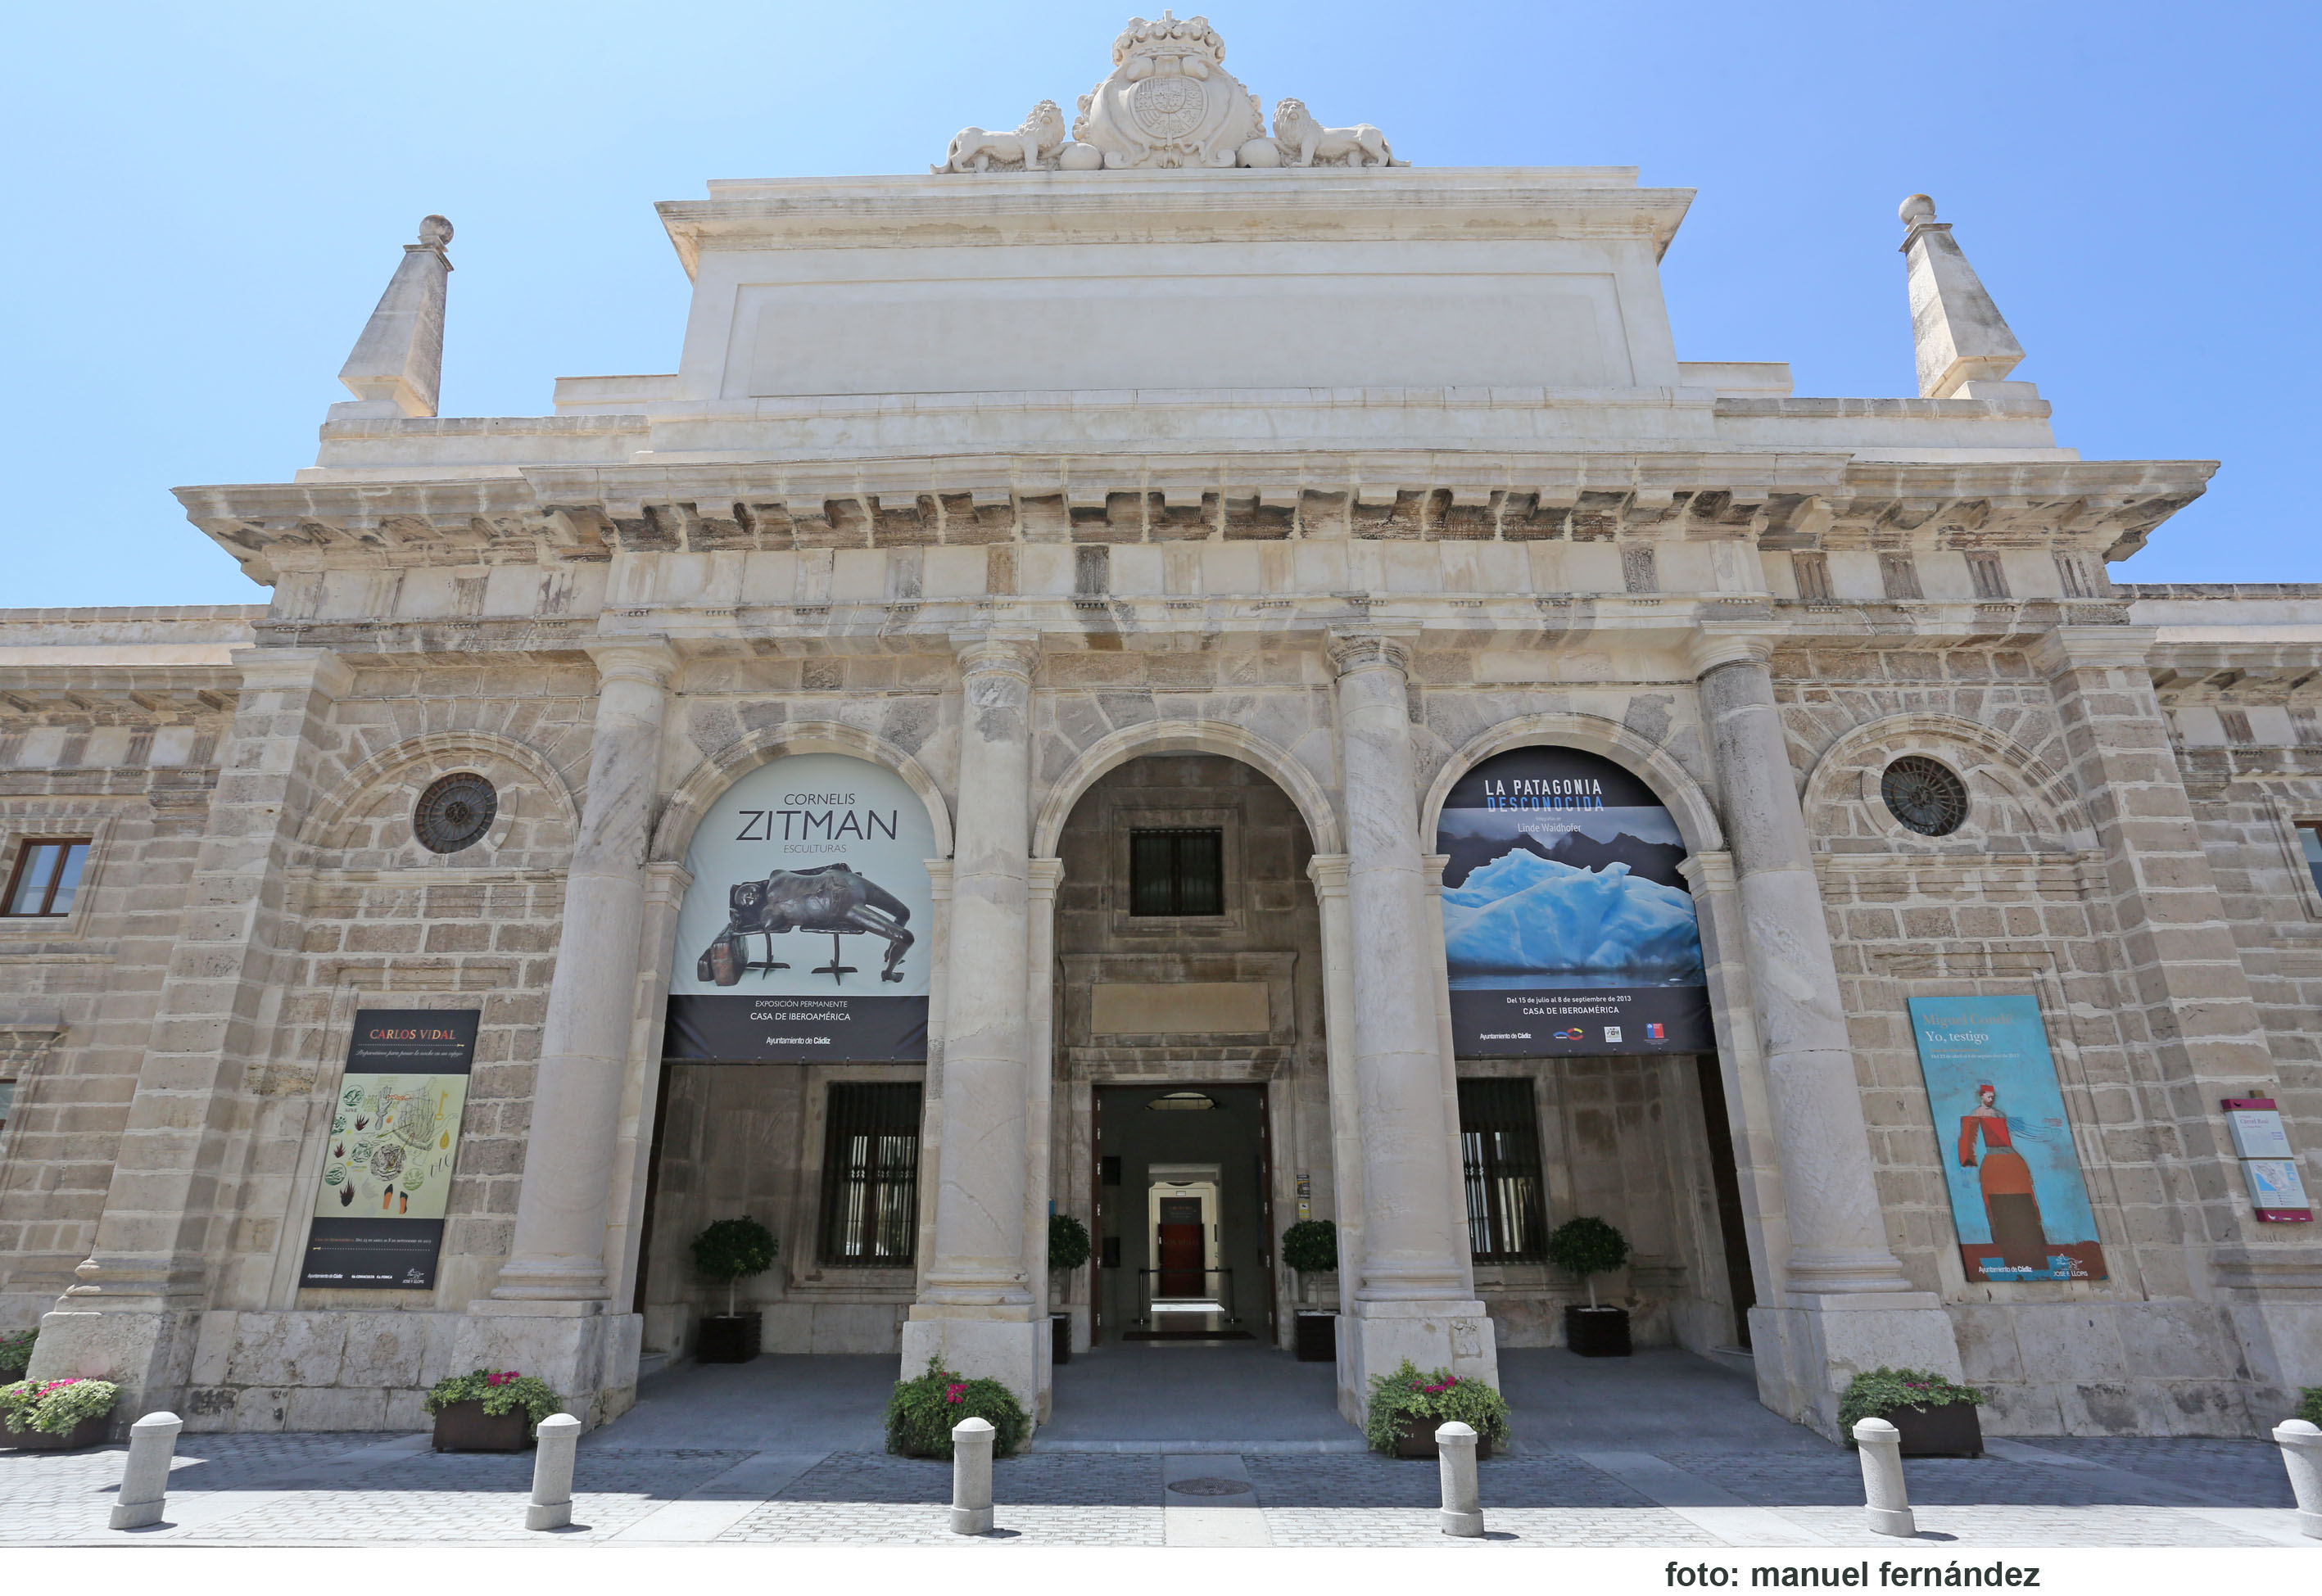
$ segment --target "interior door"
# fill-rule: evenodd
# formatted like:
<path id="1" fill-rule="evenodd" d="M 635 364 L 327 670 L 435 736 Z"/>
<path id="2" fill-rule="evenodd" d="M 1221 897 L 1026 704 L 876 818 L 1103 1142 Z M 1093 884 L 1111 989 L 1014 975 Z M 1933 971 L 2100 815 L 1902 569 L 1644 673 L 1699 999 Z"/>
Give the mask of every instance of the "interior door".
<path id="1" fill-rule="evenodd" d="M 1158 1276 L 1156 1297 L 1169 1300 L 1203 1297 L 1204 1235 L 1200 1198 L 1165 1197 L 1159 1199 L 1156 1254 Z"/>

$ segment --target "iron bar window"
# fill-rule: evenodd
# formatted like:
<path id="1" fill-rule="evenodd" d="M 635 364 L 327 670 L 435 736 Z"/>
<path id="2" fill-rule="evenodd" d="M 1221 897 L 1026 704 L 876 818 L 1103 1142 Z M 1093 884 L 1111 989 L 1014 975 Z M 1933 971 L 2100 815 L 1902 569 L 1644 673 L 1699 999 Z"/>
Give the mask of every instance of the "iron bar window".
<path id="1" fill-rule="evenodd" d="M 1134 917 L 1217 916 L 1222 914 L 1222 832 L 1216 829 L 1160 829 L 1132 831 L 1130 837 L 1130 914 Z"/>
<path id="2" fill-rule="evenodd" d="M 827 1137 L 823 1169 L 819 1255 L 824 1265 L 895 1268 L 909 1265 L 914 1258 L 922 1090 L 918 1083 L 842 1082 L 828 1086 Z"/>
<path id="3" fill-rule="evenodd" d="M 1527 1079 L 1462 1079 L 1458 1086 L 1466 1191 L 1473 1259 L 1479 1263 L 1536 1261 L 1543 1256 L 1545 1225 L 1538 1117 L 1532 1081 Z"/>
<path id="4" fill-rule="evenodd" d="M 27 838 L 20 848 L 9 881 L 3 912 L 8 917 L 61 917 L 70 914 L 90 845 L 88 838 Z"/>

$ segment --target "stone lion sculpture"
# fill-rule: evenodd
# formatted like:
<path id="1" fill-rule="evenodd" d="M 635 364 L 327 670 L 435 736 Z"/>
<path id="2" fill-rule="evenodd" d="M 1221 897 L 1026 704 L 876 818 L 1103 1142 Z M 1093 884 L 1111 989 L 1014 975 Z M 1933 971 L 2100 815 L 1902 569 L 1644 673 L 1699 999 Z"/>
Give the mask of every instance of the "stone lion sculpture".
<path id="1" fill-rule="evenodd" d="M 1348 128 L 1330 128 L 1320 125 L 1300 99 L 1285 98 L 1276 103 L 1273 135 L 1288 165 L 1301 167 L 1343 162 L 1350 166 L 1367 167 L 1408 166 L 1409 162 L 1394 160 L 1385 136 L 1376 128 L 1366 123 Z"/>
<path id="2" fill-rule="evenodd" d="M 1059 107 L 1051 100 L 1039 101 L 1021 125 L 1013 132 L 996 132 L 971 126 L 964 129 L 951 141 L 946 163 L 929 169 L 936 174 L 988 170 L 993 162 L 1010 167 L 1019 163 L 1028 171 L 1042 169 L 1056 158 L 1065 138 L 1065 124 Z"/>

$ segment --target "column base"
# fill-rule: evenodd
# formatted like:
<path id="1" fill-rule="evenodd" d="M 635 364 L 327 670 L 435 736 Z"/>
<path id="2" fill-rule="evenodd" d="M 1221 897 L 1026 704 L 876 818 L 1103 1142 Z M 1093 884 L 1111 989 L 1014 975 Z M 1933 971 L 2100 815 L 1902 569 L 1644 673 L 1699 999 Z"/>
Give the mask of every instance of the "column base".
<path id="1" fill-rule="evenodd" d="M 1964 1378 L 1954 1329 L 1937 1296 L 1928 1291 L 1788 1296 L 1781 1303 L 1755 1306 L 1750 1316 L 1760 1401 L 1775 1411 L 1843 1445 L 1838 1416 L 1841 1395 L 1857 1373 L 1880 1367 L 1927 1369 L 1955 1382 Z"/>
<path id="2" fill-rule="evenodd" d="M 453 1373 L 477 1369 L 513 1369 L 541 1378 L 565 1399 L 566 1409 L 590 1429 L 609 1421 L 635 1406 L 643 1323 L 642 1315 L 607 1313 L 604 1301 L 513 1301 L 485 1299 L 471 1301 L 454 1335 L 451 1362 Z"/>
<path id="3" fill-rule="evenodd" d="M 928 1310 L 915 1306 L 912 1318 L 901 1326 L 901 1378 L 914 1378 L 923 1373 L 930 1358 L 938 1359 L 944 1367 L 966 1376 L 996 1378 L 1008 1387 L 1037 1426 L 1046 1415 L 1043 1402 L 1048 1366 L 1050 1327 L 1045 1317 L 1038 1320 L 916 1317 Z"/>
<path id="4" fill-rule="evenodd" d="M 44 1315 L 25 1378 L 37 1382 L 72 1377 L 109 1380 L 121 1388 L 107 1435 L 110 1439 L 125 1438 L 130 1425 L 147 1412 L 163 1409 L 183 1411 L 201 1314 L 194 1309 L 102 1311 L 77 1307 L 61 1307 Z"/>
<path id="5" fill-rule="evenodd" d="M 1422 1373 L 1447 1368 L 1457 1377 L 1499 1387 L 1495 1327 L 1481 1300 L 1358 1300 L 1352 1312 L 1337 1318 L 1339 1411 L 1358 1427 L 1364 1423 L 1372 1377 L 1391 1373 L 1406 1358 Z"/>

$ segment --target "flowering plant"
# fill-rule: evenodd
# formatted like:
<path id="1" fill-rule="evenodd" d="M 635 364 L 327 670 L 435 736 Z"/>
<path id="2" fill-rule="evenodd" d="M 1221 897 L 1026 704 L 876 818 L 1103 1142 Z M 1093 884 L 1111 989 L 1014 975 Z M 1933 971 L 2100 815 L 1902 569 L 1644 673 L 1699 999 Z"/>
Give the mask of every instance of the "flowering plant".
<path id="1" fill-rule="evenodd" d="M 0 1381 L 21 1379 L 28 1365 L 38 1334 L 37 1328 L 29 1328 L 17 1333 L 0 1336 Z"/>
<path id="2" fill-rule="evenodd" d="M 425 1410 L 433 1414 L 459 1402 L 480 1400 L 485 1414 L 498 1418 L 522 1407 L 528 1416 L 530 1430 L 535 1431 L 540 1421 L 560 1410 L 563 1400 L 541 1379 L 510 1371 L 476 1370 L 468 1374 L 451 1376 L 438 1382 L 424 1400 Z"/>
<path id="3" fill-rule="evenodd" d="M 0 1421 L 11 1434 L 30 1430 L 50 1435 L 66 1435 L 84 1420 L 108 1416 L 117 1399 L 118 1386 L 107 1381 L 69 1377 L 38 1383 L 22 1380 L 0 1388 Z"/>
<path id="4" fill-rule="evenodd" d="M 1840 1427 L 1847 1446 L 1853 1446 L 1852 1426 L 1861 1418 L 1882 1416 L 1896 1409 L 1906 1408 L 1919 1410 L 1961 1402 L 1981 1404 L 1985 1396 L 1976 1388 L 1953 1384 L 1937 1373 L 1882 1367 L 1855 1375 L 1842 1394 L 1840 1408 Z"/>
<path id="5" fill-rule="evenodd" d="M 970 1378 L 942 1367 L 939 1359 L 931 1358 L 922 1375 L 898 1382 L 884 1415 L 888 1451 L 896 1455 L 948 1459 L 953 1455 L 951 1428 L 968 1418 L 982 1418 L 994 1427 L 994 1455 L 1007 1455 L 1028 1438 L 1030 1424 L 1016 1397 L 1002 1382 L 990 1378 Z"/>
<path id="6" fill-rule="evenodd" d="M 2322 1426 L 2322 1386 L 2300 1388 L 2301 1401 L 2294 1417 Z"/>
<path id="7" fill-rule="evenodd" d="M 1460 1379 L 1444 1368 L 1422 1373 L 1406 1358 L 1391 1374 L 1373 1375 L 1364 1434 L 1375 1450 L 1393 1451 L 1399 1432 L 1408 1425 L 1425 1425 L 1429 1429 L 1451 1421 L 1464 1422 L 1498 1446 L 1509 1440 L 1508 1408 L 1503 1395 L 1483 1381 Z"/>

